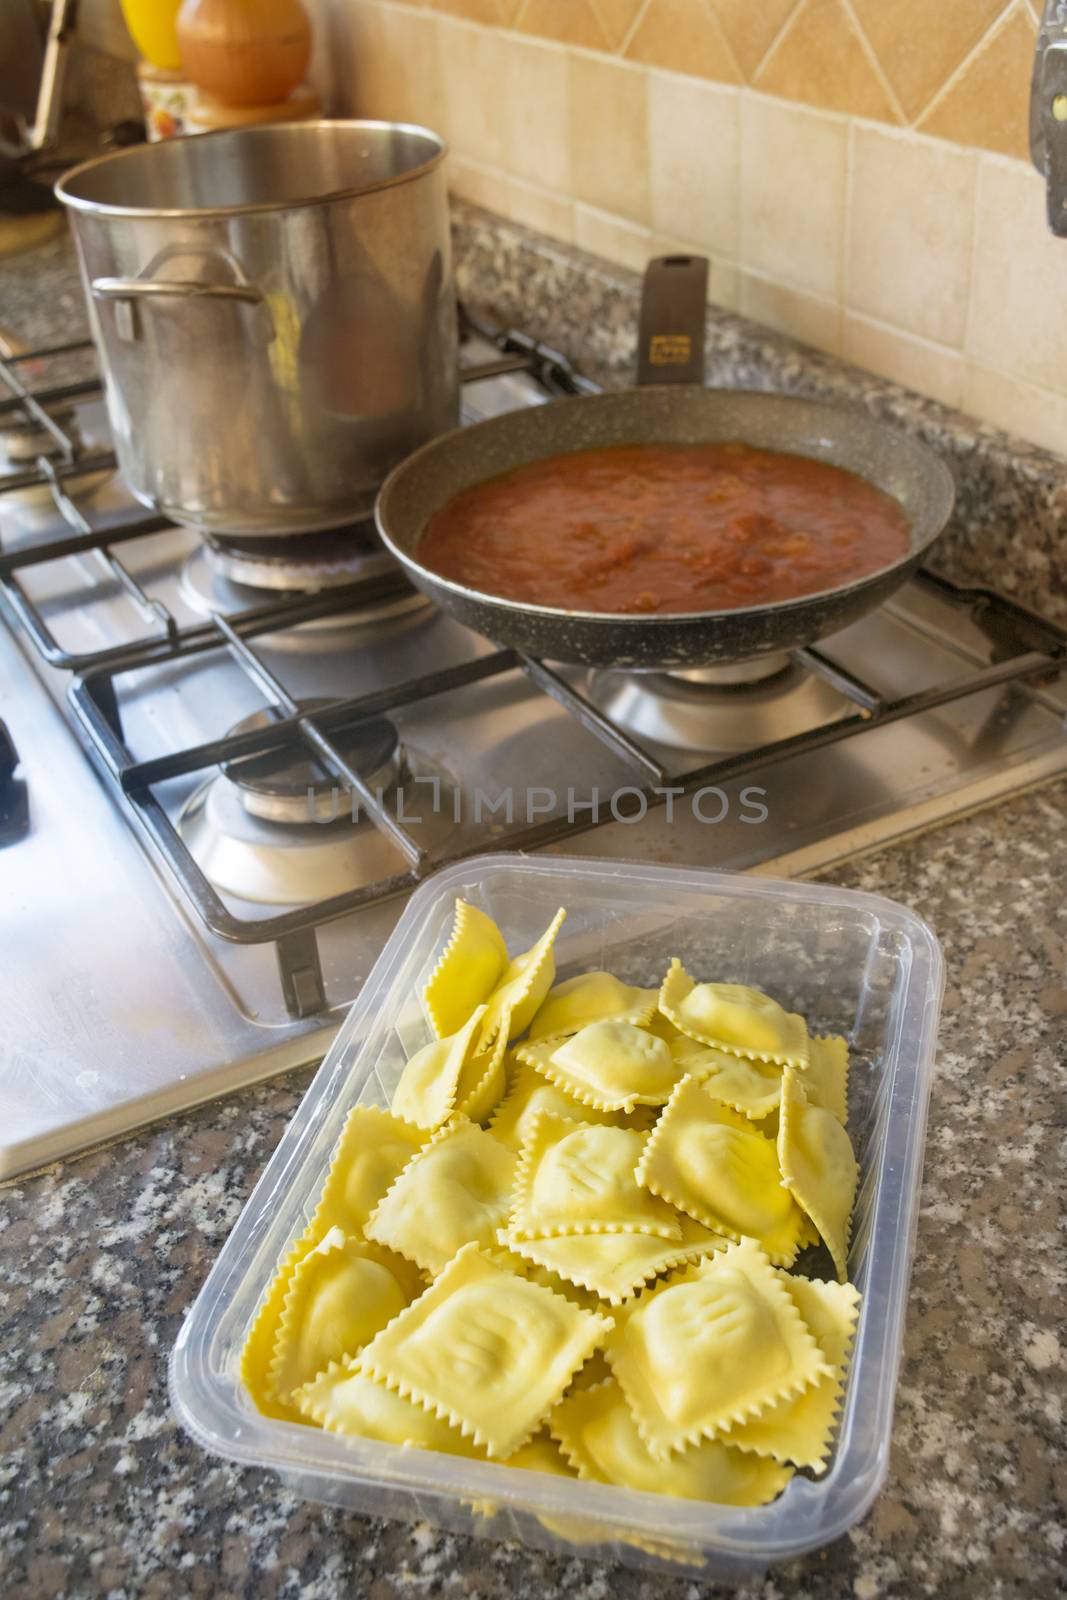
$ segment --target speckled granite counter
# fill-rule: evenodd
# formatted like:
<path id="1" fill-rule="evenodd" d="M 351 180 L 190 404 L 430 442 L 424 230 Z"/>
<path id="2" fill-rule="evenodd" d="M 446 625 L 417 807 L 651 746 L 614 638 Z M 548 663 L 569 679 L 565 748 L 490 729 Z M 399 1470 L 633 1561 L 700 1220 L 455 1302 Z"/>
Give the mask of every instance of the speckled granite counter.
<path id="1" fill-rule="evenodd" d="M 0 1192 L 0 1587 L 8 1600 L 41 1600 L 42 1596 L 293 1597 L 454 1595 L 678 1600 L 711 1592 L 692 1581 L 665 1579 L 374 1521 L 299 1503 L 268 1474 L 217 1464 L 177 1431 L 166 1397 L 166 1359 L 186 1311 L 309 1080 L 299 1073 L 196 1111 Z M 1046 1597 L 1063 1590 L 1067 1458 L 1063 1432 L 1064 1272 L 1056 1237 L 1063 1199 L 1062 1133 L 1067 1079 L 1066 785 L 1058 784 L 834 873 L 833 880 L 900 898 L 931 922 L 944 942 L 949 976 L 931 1113 L 920 1225 L 889 1484 L 867 1520 L 831 1548 L 778 1569 L 740 1594 L 765 1600 L 874 1600 L 875 1596 Z M 1064 465 L 1040 451 L 1016 453 L 999 434 L 956 426 L 951 448 L 982 457 L 968 481 L 997 485 L 987 544 L 1032 595 L 1057 573 Z M 67 255 L 58 245 L 0 276 L 0 320 L 43 338 L 79 305 Z M 855 375 L 769 334 L 762 348 L 782 382 L 862 395 Z M 464 277 L 491 271 L 503 311 L 518 297 L 512 246 L 474 217 L 460 251 Z M 862 379 L 865 403 L 900 411 L 944 440 L 945 413 L 888 385 Z M 627 354 L 620 311 L 599 330 L 603 369 L 617 374 Z M 751 353 L 752 329 L 718 318 L 721 361 Z M 1029 508 L 1039 523 L 1035 538 L 1013 544 L 1010 517 Z M 566 298 L 575 282 L 572 256 L 555 270 L 544 256 Z"/>

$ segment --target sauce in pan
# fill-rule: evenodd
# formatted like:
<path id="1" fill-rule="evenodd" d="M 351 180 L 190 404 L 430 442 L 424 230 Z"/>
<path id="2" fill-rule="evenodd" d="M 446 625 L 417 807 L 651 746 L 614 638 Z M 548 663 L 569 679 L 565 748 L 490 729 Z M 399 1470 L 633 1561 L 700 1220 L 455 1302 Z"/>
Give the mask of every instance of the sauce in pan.
<path id="1" fill-rule="evenodd" d="M 476 590 L 515 601 L 579 611 L 662 614 L 724 610 L 788 600 L 842 586 L 893 563 L 910 549 L 906 514 L 893 498 L 851 472 L 805 457 L 731 442 L 706 445 L 625 445 L 556 454 L 463 490 L 432 517 L 419 543 L 418 558 L 426 568 Z"/>

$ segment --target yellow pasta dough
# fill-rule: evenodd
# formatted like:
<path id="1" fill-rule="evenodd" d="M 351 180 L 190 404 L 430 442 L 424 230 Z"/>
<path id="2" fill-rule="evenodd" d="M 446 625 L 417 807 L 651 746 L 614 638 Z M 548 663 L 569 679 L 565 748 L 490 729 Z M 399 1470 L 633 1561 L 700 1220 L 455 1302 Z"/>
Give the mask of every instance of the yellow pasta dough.
<path id="1" fill-rule="evenodd" d="M 848 1043 L 839 1034 L 809 1036 L 806 1022 L 761 991 L 736 984 L 696 983 L 675 959 L 661 987 L 644 989 L 597 969 L 555 984 L 554 946 L 563 910 L 532 947 L 510 961 L 502 933 L 483 911 L 457 900 L 450 939 L 422 995 L 436 1037 L 407 1061 L 389 1110 L 359 1105 L 348 1115 L 310 1225 L 287 1252 L 268 1288 L 242 1350 L 241 1378 L 261 1413 L 352 1437 L 494 1461 L 530 1471 L 742 1507 L 764 1505 L 781 1493 L 797 1468 L 826 1471 L 861 1297 L 844 1279 L 858 1171 L 847 1132 Z M 818 1282 L 781 1270 L 824 1239 L 842 1282 Z M 573 1543 L 601 1541 L 602 1528 L 561 1516 L 540 1520 Z M 696 1560 L 696 1551 L 633 1535 L 628 1541 L 668 1559 Z M 501 1506 L 486 1498 L 472 1508 L 494 1517 Z"/>
<path id="2" fill-rule="evenodd" d="M 374 1211 L 365 1228 L 368 1237 L 399 1252 L 430 1273 L 439 1273 L 460 1247 L 473 1239 L 490 1245 L 507 1215 L 515 1169 L 515 1156 L 488 1133 L 460 1116 L 435 1134 L 422 1150 L 409 1162 Z"/>
<path id="3" fill-rule="evenodd" d="M 645 1294 L 618 1313 L 619 1321 L 607 1347 L 608 1358 L 634 1415 L 638 1430 L 652 1454 L 661 1460 L 758 1413 L 773 1402 L 799 1393 L 832 1370 L 761 1249 L 747 1238 Z"/>
<path id="4" fill-rule="evenodd" d="M 611 1377 L 597 1386 L 574 1391 L 556 1407 L 549 1418 L 549 1428 L 580 1478 L 628 1488 L 738 1506 L 756 1506 L 768 1503 L 781 1492 L 792 1475 L 791 1469 L 754 1455 L 747 1455 L 716 1439 L 702 1440 L 665 1461 L 652 1455 L 640 1433 L 619 1383 Z"/>
<path id="5" fill-rule="evenodd" d="M 595 1022 L 614 1020 L 645 1025 L 656 1010 L 659 989 L 645 989 L 625 984 L 608 972 L 592 971 L 566 980 L 552 988 L 530 1025 L 529 1036 L 531 1041 L 547 1038 L 560 1038 Z"/>
<path id="6" fill-rule="evenodd" d="M 678 1218 L 682 1238 L 674 1242 L 649 1234 L 627 1232 L 576 1235 L 511 1241 L 511 1249 L 526 1261 L 534 1263 L 618 1306 L 651 1278 L 670 1269 L 726 1247 L 729 1241 L 684 1215 Z"/>
<path id="7" fill-rule="evenodd" d="M 651 1234 L 676 1241 L 681 1238 L 680 1224 L 669 1206 L 638 1186 L 634 1173 L 648 1136 L 632 1130 L 579 1122 L 542 1112 L 522 1149 L 515 1178 L 513 1201 L 508 1220 L 508 1242 L 524 1238 L 549 1238 L 561 1235 L 624 1232 Z"/>
<path id="8" fill-rule="evenodd" d="M 506 1012 L 495 1038 L 467 1059 L 457 1081 L 455 1110 L 476 1122 L 484 1122 L 491 1114 L 499 1102 L 507 1086 L 506 1060 L 509 1031 L 509 1018 Z"/>
<path id="9" fill-rule="evenodd" d="M 691 1077 L 681 1081 L 647 1141 L 636 1175 L 638 1183 L 714 1230 L 737 1240 L 746 1235 L 758 1240 L 773 1262 L 787 1265 L 795 1259 L 805 1216 L 783 1184 L 776 1145 L 742 1116 L 717 1099 Z"/>
<path id="10" fill-rule="evenodd" d="M 447 1121 L 456 1106 L 461 1077 L 468 1060 L 475 1054 L 480 1026 L 486 1007 L 480 1004 L 456 1033 L 430 1042 L 412 1056 L 405 1066 L 393 1095 L 391 1108 L 394 1115 L 427 1130 L 435 1129 Z"/>
<path id="11" fill-rule="evenodd" d="M 542 1430 L 510 1456 L 501 1464 L 511 1467 L 543 1472 L 574 1479 L 576 1473 L 563 1455 L 557 1443 L 546 1430 Z"/>
<path id="12" fill-rule="evenodd" d="M 295 1392 L 294 1399 L 305 1418 L 334 1433 L 369 1438 L 397 1445 L 432 1449 L 451 1454 L 484 1459 L 486 1453 L 451 1424 L 354 1369 L 355 1359 L 333 1364 Z"/>
<path id="13" fill-rule="evenodd" d="M 580 1122 L 592 1122 L 607 1125 L 636 1127 L 643 1131 L 649 1123 L 648 1108 L 638 1107 L 630 1114 L 602 1111 L 583 1105 L 555 1083 L 548 1081 L 533 1066 L 519 1062 L 507 1094 L 493 1115 L 488 1130 L 498 1139 L 516 1152 L 520 1149 L 541 1112 L 546 1111 Z"/>
<path id="14" fill-rule="evenodd" d="M 694 1077 L 714 1097 L 752 1121 L 762 1120 L 774 1112 L 780 1100 L 782 1072 L 778 1066 L 759 1063 L 686 1038 L 683 1046 L 672 1048 L 672 1054 L 679 1074 Z"/>
<path id="15" fill-rule="evenodd" d="M 805 1214 L 803 1224 L 798 1242 L 798 1253 L 806 1248 L 817 1246 L 821 1243 L 821 1236 L 811 1219 Z M 777 1137 L 777 1130 L 775 1130 L 775 1137 Z"/>
<path id="16" fill-rule="evenodd" d="M 777 1146 L 783 1181 L 814 1224 L 830 1252 L 841 1282 L 846 1281 L 852 1209 L 858 1181 L 858 1170 L 848 1133 L 831 1111 L 809 1104 L 800 1075 L 787 1070 L 784 1076 L 780 1121 Z"/>
<path id="17" fill-rule="evenodd" d="M 295 1406 L 276 1398 L 270 1370 L 279 1327 L 291 1278 L 298 1264 L 313 1246 L 309 1230 L 288 1251 L 271 1281 L 243 1347 L 240 1363 L 240 1378 L 259 1411 L 266 1416 L 281 1420 L 301 1423 L 307 1420 Z"/>
<path id="18" fill-rule="evenodd" d="M 584 1309 L 594 1311 L 600 1309 L 598 1294 L 570 1281 L 531 1257 L 527 1258 L 505 1242 L 507 1238 L 507 1231 L 502 1229 L 498 1231 L 498 1247 L 484 1250 L 485 1254 L 498 1265 L 508 1271 L 527 1278 L 567 1298 Z"/>
<path id="19" fill-rule="evenodd" d="M 823 1377 L 798 1396 L 775 1403 L 755 1417 L 729 1428 L 722 1438 L 741 1449 L 819 1472 L 824 1472 L 839 1403 L 845 1367 L 861 1296 L 853 1285 L 805 1279 L 780 1272 L 779 1277 L 815 1339 L 833 1375 Z"/>
<path id="20" fill-rule="evenodd" d="M 756 989 L 734 984 L 695 983 L 675 958 L 660 989 L 660 1009 L 679 1030 L 700 1042 L 760 1061 L 804 1067 L 808 1059 L 808 1035 L 803 1017 L 787 1012 L 777 1001 Z"/>
<path id="21" fill-rule="evenodd" d="M 810 1060 L 804 1075 L 804 1087 L 809 1103 L 831 1112 L 842 1125 L 847 1125 L 847 1093 L 849 1062 L 847 1041 L 843 1037 L 832 1035 L 828 1036 L 813 1036 L 810 1041 Z"/>
<path id="22" fill-rule="evenodd" d="M 663 1105 L 679 1076 L 669 1047 L 663 1040 L 629 1022 L 608 1021 L 589 1024 L 565 1040 L 548 1040 L 518 1046 L 517 1056 L 579 1101 L 602 1110 L 631 1111 L 637 1104 Z"/>
<path id="23" fill-rule="evenodd" d="M 356 1353 L 409 1302 L 398 1279 L 370 1253 L 363 1240 L 347 1238 L 339 1227 L 334 1227 L 299 1261 L 290 1278 L 276 1337 L 269 1375 L 275 1398 L 291 1404 L 294 1390 L 311 1380 L 331 1362 Z"/>
<path id="24" fill-rule="evenodd" d="M 357 1369 L 457 1426 L 495 1458 L 507 1458 L 531 1437 L 565 1389 L 575 1371 L 612 1330 L 612 1319 L 582 1310 L 563 1297 L 499 1267 L 473 1244 L 464 1247 L 425 1293 L 390 1324 L 362 1351 Z"/>
<path id="25" fill-rule="evenodd" d="M 453 1035 L 466 1023 L 474 1009 L 485 1001 L 497 985 L 508 964 L 506 945 L 497 925 L 485 913 L 461 900 L 456 900 L 451 937 L 422 995 L 433 1029 L 441 1039 Z"/>
<path id="26" fill-rule="evenodd" d="M 332 1226 L 340 1226 L 346 1234 L 359 1234 L 370 1214 L 407 1163 L 428 1138 L 426 1132 L 378 1107 L 361 1105 L 353 1108 L 346 1119 L 311 1226 L 312 1237 L 319 1240 Z"/>
<path id="27" fill-rule="evenodd" d="M 551 988 L 555 975 L 554 942 L 567 913 L 561 907 L 541 938 L 530 948 L 509 963 L 487 1001 L 487 1010 L 482 1026 L 484 1040 L 495 1039 L 500 1028 L 507 1021 L 507 1038 L 513 1038 L 525 1031 Z"/>

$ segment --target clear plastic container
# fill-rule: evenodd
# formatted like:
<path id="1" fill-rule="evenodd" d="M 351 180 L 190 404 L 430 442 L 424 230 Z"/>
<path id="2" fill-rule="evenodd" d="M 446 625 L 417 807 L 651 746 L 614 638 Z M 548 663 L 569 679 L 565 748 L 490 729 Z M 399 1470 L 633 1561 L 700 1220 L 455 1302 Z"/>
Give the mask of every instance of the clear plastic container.
<path id="1" fill-rule="evenodd" d="M 275 1469 L 302 1496 L 372 1514 L 426 1520 L 451 1530 L 524 1541 L 553 1551 L 738 1581 L 839 1536 L 871 1507 L 887 1472 L 894 1397 L 918 1207 L 925 1122 L 943 978 L 939 944 L 925 923 L 890 900 L 833 887 L 649 865 L 502 854 L 472 858 L 429 879 L 413 895 L 192 1308 L 171 1357 L 171 1396 L 180 1421 L 205 1449 L 222 1457 Z M 813 1030 L 847 1032 L 852 1050 L 849 1127 L 861 1168 L 849 1274 L 864 1295 L 834 1455 L 822 1479 L 798 1474 L 777 1501 L 763 1508 L 739 1509 L 598 1485 L 415 1449 L 342 1437 L 260 1416 L 238 1380 L 239 1352 L 275 1266 L 309 1221 L 346 1113 L 357 1102 L 387 1105 L 405 1059 L 431 1036 L 418 996 L 446 940 L 457 895 L 494 916 L 514 952 L 535 940 L 560 904 L 569 909 L 556 949 L 559 977 L 601 967 L 642 986 L 658 982 L 673 954 L 700 975 L 759 986 L 807 1017 Z"/>

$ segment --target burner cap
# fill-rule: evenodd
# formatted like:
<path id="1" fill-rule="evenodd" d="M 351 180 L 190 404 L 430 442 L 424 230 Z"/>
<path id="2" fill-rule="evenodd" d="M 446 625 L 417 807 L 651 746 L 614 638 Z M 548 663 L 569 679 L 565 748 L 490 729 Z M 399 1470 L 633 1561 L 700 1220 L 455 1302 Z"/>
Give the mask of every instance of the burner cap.
<path id="1" fill-rule="evenodd" d="M 334 792 L 340 781 L 326 771 L 298 735 L 290 749 L 231 760 L 220 765 L 222 773 L 239 792 L 246 811 L 267 821 L 295 824 L 309 823 L 331 815 L 336 809 Z M 345 762 L 373 789 L 394 787 L 401 769 L 400 741 L 395 725 L 386 718 L 377 718 L 328 735 Z M 273 711 L 263 710 L 244 719 L 229 731 L 234 734 L 258 730 L 278 720 Z M 299 702 L 301 712 L 312 713 L 331 703 L 322 698 Z"/>
<path id="2" fill-rule="evenodd" d="M 312 592 L 345 584 L 361 578 L 396 569 L 396 562 L 382 546 L 372 523 L 360 522 L 345 528 L 306 534 L 255 539 L 205 535 L 205 549 L 208 562 L 218 575 L 247 587 Z"/>
<path id="3" fill-rule="evenodd" d="M 791 664 L 791 658 L 787 651 L 750 658 L 739 662 L 714 664 L 702 667 L 669 670 L 668 676 L 690 683 L 728 688 L 733 687 L 744 687 L 763 682 L 788 670 Z"/>
<path id="4" fill-rule="evenodd" d="M 0 454 L 12 469 L 29 465 L 42 456 L 52 459 L 60 457 L 62 453 L 56 441 L 46 428 L 27 418 L 17 415 L 0 423 Z M 78 422 L 73 407 L 57 407 L 50 410 L 51 419 L 64 430 L 79 453 L 84 448 Z"/>
<path id="5" fill-rule="evenodd" d="M 312 567 L 304 568 L 304 583 L 292 582 L 292 567 L 246 563 L 243 555 L 238 557 L 239 576 L 228 575 L 229 553 L 214 544 L 197 544 L 182 566 L 181 591 L 188 604 L 201 615 L 236 612 L 263 604 L 263 588 L 272 590 L 272 599 L 298 599 L 309 593 L 395 570 L 393 559 L 382 549 L 369 551 L 358 546 L 348 548 L 349 563 L 344 571 L 316 569 L 316 581 L 310 581 Z M 350 606 L 323 617 L 271 632 L 262 642 L 274 649 L 330 649 L 368 642 L 367 632 L 388 624 L 390 629 L 422 620 L 433 608 L 424 594 L 412 589 L 379 601 L 352 601 Z"/>
<path id="6" fill-rule="evenodd" d="M 613 669 L 593 671 L 589 680 L 589 697 L 614 723 L 643 739 L 670 748 L 704 752 L 749 752 L 801 731 L 837 720 L 849 712 L 850 704 L 827 683 L 793 663 L 771 676 L 728 684 L 669 673 L 627 673 Z"/>
<path id="7" fill-rule="evenodd" d="M 247 794 L 224 776 L 215 774 L 199 786 L 185 801 L 177 821 L 179 835 L 210 882 L 225 895 L 247 905 L 304 905 L 377 883 L 405 870 L 406 861 L 392 841 L 364 819 L 353 825 L 350 810 L 342 803 L 337 820 L 315 826 L 290 826 L 251 814 L 245 805 Z M 437 857 L 455 837 L 455 780 L 448 771 L 413 749 L 405 753 L 403 780 L 437 778 L 444 798 L 439 809 L 418 805 L 418 820 L 405 816 L 403 820 L 427 851 Z M 307 821 L 306 794 L 300 801 L 302 824 Z"/>

